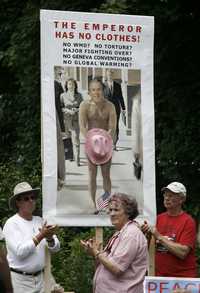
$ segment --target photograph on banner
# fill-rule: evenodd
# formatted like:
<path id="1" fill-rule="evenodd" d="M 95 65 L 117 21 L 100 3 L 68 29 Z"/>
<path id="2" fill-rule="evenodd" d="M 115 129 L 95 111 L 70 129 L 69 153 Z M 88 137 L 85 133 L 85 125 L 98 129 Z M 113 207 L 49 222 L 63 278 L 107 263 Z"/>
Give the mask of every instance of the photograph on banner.
<path id="1" fill-rule="evenodd" d="M 60 110 L 56 111 L 63 114 L 63 122 L 64 127 L 62 135 L 65 154 L 61 159 L 65 162 L 57 162 L 65 165 L 65 173 L 58 180 L 64 180 L 63 184 L 58 185 L 59 190 L 58 195 L 57 207 L 58 213 L 64 214 L 69 207 L 69 203 L 75 207 L 75 211 L 72 210 L 71 213 L 76 212 L 76 203 L 79 202 L 82 208 L 84 213 L 92 213 L 99 208 L 98 203 L 101 199 L 102 195 L 112 190 L 112 193 L 122 190 L 126 193 L 131 194 L 134 192 L 142 210 L 143 206 L 142 177 L 142 169 L 139 177 L 135 177 L 133 165 L 136 156 L 140 161 L 142 166 L 142 143 L 141 112 L 140 77 L 140 70 L 92 68 L 56 67 L 55 68 L 55 88 L 60 81 L 64 86 L 64 91 L 59 97 L 55 96 L 56 100 L 60 99 Z M 118 137 L 114 137 L 113 143 L 112 160 L 110 170 L 111 190 L 104 190 L 103 177 L 99 169 L 97 177 L 97 185 L 96 190 L 92 190 L 92 187 L 88 186 L 88 163 L 87 156 L 85 152 L 85 139 L 80 130 L 79 119 L 79 111 L 80 105 L 83 100 L 88 100 L 90 103 L 89 86 L 90 82 L 94 77 L 101 81 L 104 87 L 103 92 L 105 98 L 112 102 L 115 108 L 117 119 Z M 108 83 L 107 76 L 112 74 L 113 81 L 113 89 L 111 90 Z M 124 110 L 121 110 L 121 104 L 114 99 L 121 99 Z M 98 122 L 96 112 L 94 118 L 95 128 Z M 99 129 L 103 123 L 100 119 Z M 84 75 L 85 79 L 79 77 Z M 65 194 L 68 194 L 67 201 Z M 92 181 L 91 185 L 96 184 Z M 61 77 L 59 82 L 59 76 Z"/>
<path id="2" fill-rule="evenodd" d="M 145 277 L 144 286 L 144 293 L 161 293 L 165 292 L 176 293 L 196 293 L 200 291 L 200 279 L 198 278 L 183 278 L 163 277 Z"/>
<path id="3" fill-rule="evenodd" d="M 123 192 L 135 197 L 138 201 L 141 217 L 154 222 L 155 216 L 155 181 L 154 150 L 154 117 L 153 94 L 153 17 L 123 16 L 123 26 L 119 20 L 119 15 L 65 12 L 41 10 L 41 72 L 42 94 L 42 119 L 43 189 L 43 212 L 46 217 L 54 218 L 59 225 L 109 225 L 107 208 L 110 195 L 117 192 Z"/>

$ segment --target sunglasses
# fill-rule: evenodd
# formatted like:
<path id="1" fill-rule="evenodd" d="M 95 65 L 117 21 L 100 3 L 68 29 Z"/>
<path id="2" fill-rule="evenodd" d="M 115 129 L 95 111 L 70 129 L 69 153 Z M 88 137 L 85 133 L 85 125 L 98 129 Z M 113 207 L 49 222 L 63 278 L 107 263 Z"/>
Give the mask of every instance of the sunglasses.
<path id="1" fill-rule="evenodd" d="M 26 202 L 30 200 L 36 200 L 36 196 L 32 195 L 28 196 L 24 196 L 16 200 L 21 201 L 25 201 Z"/>

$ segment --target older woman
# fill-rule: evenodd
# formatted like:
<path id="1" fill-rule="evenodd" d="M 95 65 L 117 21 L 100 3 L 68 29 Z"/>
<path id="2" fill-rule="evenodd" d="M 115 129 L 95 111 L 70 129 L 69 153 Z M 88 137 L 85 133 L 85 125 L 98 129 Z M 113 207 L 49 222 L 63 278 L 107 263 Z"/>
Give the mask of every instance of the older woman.
<path id="1" fill-rule="evenodd" d="M 96 242 L 91 239 L 87 241 L 81 240 L 81 244 L 90 255 L 94 256 L 97 261 L 97 266 L 93 282 L 94 288 L 94 293 L 136 293 L 143 292 L 143 281 L 147 270 L 148 262 L 148 251 L 146 238 L 141 231 L 138 225 L 134 220 L 138 215 L 138 208 L 136 200 L 134 198 L 122 193 L 116 193 L 109 199 L 109 211 L 111 222 L 117 230 L 109 241 L 103 251 L 100 251 Z"/>

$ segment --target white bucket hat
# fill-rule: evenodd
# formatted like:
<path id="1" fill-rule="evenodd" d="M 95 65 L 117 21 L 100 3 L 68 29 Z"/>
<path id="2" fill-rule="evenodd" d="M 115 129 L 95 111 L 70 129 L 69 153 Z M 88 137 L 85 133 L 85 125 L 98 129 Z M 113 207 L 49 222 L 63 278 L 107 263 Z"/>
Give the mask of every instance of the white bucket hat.
<path id="1" fill-rule="evenodd" d="M 173 182 L 167 185 L 167 186 L 162 188 L 162 191 L 169 190 L 173 192 L 174 193 L 182 194 L 185 198 L 186 196 L 186 190 L 185 186 L 181 183 L 177 182 Z"/>
<path id="2" fill-rule="evenodd" d="M 15 209 L 16 209 L 16 199 L 20 196 L 26 194 L 33 193 L 37 196 L 39 192 L 40 189 L 38 188 L 33 189 L 29 183 L 25 182 L 21 182 L 16 185 L 14 189 L 13 194 L 10 198 L 9 200 L 9 204 L 10 208 Z"/>

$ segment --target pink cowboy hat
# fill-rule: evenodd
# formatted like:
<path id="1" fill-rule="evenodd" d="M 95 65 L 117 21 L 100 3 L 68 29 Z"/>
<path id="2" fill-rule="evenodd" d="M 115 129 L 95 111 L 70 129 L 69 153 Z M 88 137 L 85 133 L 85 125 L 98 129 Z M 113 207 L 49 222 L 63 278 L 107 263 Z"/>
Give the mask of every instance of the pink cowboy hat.
<path id="1" fill-rule="evenodd" d="M 93 164 L 98 165 L 104 164 L 110 160 L 112 156 L 113 148 L 113 142 L 112 138 L 108 132 L 103 129 L 97 128 L 93 128 L 87 132 L 85 144 L 85 151 L 88 158 Z"/>

